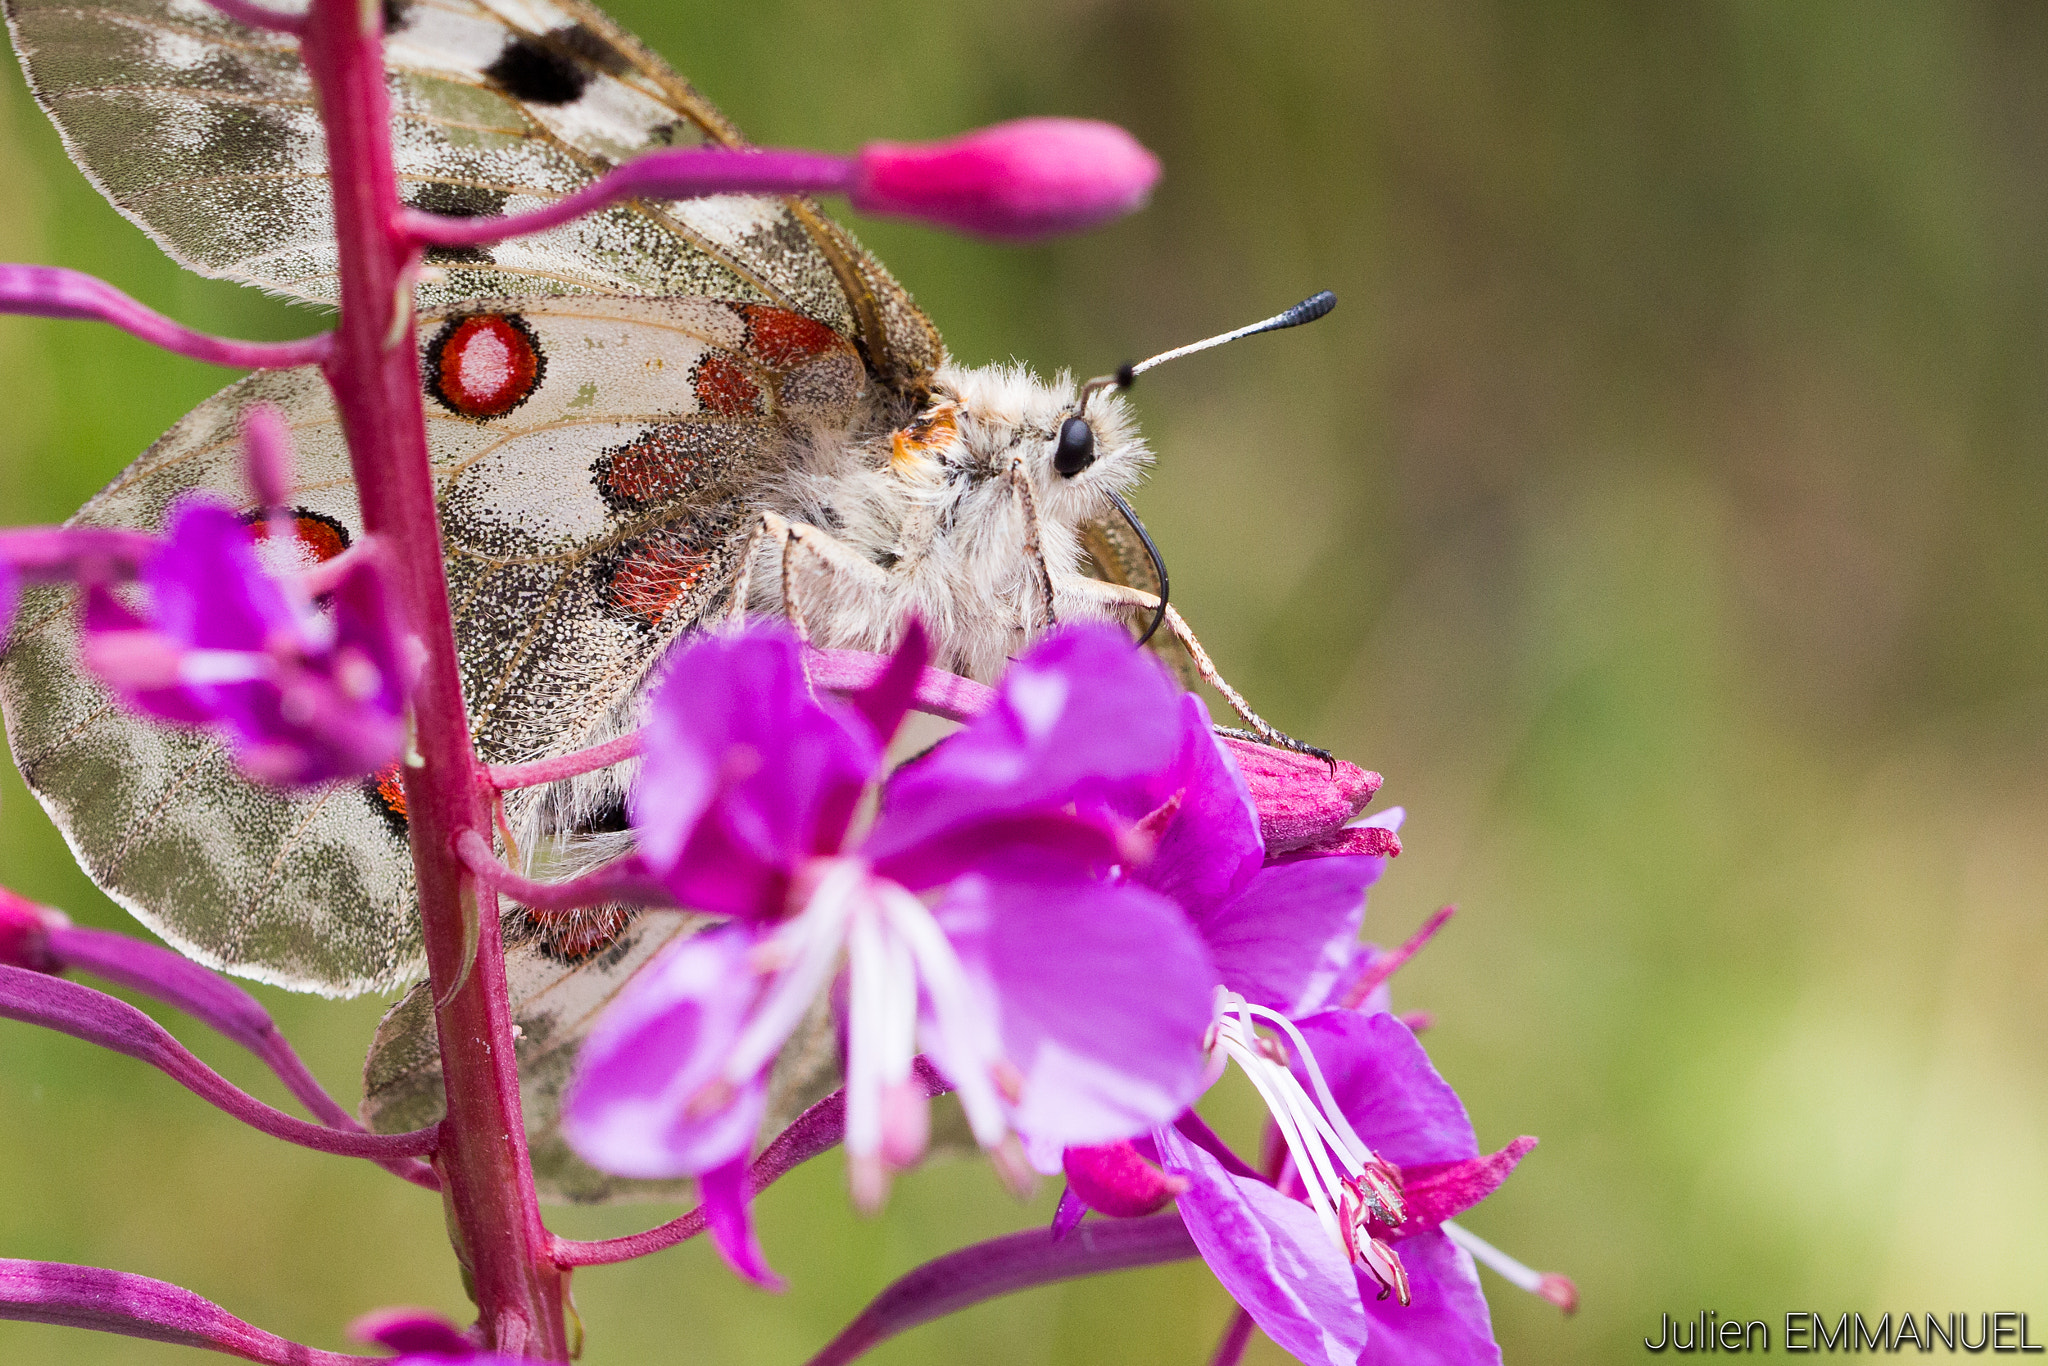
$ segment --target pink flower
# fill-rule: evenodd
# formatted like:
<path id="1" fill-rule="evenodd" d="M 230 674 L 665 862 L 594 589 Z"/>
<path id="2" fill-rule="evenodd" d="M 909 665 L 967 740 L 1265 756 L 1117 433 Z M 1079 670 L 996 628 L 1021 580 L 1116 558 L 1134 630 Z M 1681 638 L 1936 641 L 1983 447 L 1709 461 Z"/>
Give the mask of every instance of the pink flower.
<path id="1" fill-rule="evenodd" d="M 308 784 L 369 774 L 389 765 L 403 749 L 406 687 L 410 670 L 394 596 L 378 563 L 358 546 L 331 577 L 324 611 L 296 578 L 272 576 L 260 563 L 243 520 L 223 505 L 188 497 L 172 511 L 167 538 L 139 568 L 145 606 L 132 609 L 100 581 L 88 584 L 83 611 L 85 660 L 129 706 L 164 722 L 212 728 L 225 738 L 243 769 L 266 782 Z"/>
<path id="2" fill-rule="evenodd" d="M 977 1141 L 995 1151 L 1013 1131 L 1050 1150 L 1122 1139 L 1179 1113 L 1200 1087 L 1214 968 L 1185 916 L 1167 896 L 1113 875 L 1136 851 L 1099 795 L 1167 769 L 1179 748 L 1179 699 L 1158 665 L 1110 627 L 1059 632 L 1012 665 L 989 711 L 884 782 L 883 750 L 905 714 L 926 653 L 915 628 L 883 676 L 847 704 L 811 695 L 795 642 L 784 630 L 756 627 L 737 637 L 699 639 L 678 652 L 654 698 L 632 810 L 641 858 L 685 907 L 730 917 L 727 925 L 676 944 L 632 981 L 586 1043 L 564 1121 L 571 1144 L 595 1166 L 632 1177 L 700 1176 L 715 1238 L 737 1270 L 764 1281 L 769 1275 L 746 1225 L 740 1177 L 765 1106 L 767 1070 L 785 1040 L 845 963 L 846 1146 L 858 1201 L 879 1202 L 890 1170 L 915 1161 L 924 1148 L 926 1099 L 912 1072 L 920 1048 L 956 1088 Z"/>

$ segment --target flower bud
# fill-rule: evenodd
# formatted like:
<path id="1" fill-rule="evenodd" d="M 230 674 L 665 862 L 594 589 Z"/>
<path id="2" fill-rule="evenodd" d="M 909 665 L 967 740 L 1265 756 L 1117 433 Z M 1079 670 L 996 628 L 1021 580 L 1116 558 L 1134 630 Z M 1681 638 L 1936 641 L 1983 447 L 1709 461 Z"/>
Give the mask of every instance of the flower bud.
<path id="1" fill-rule="evenodd" d="M 1031 118 L 1012 121 L 932 144 L 870 143 L 859 152 L 850 200 L 859 211 L 911 217 L 996 238 L 1027 239 L 1096 227 L 1143 206 L 1160 174 L 1160 162 L 1125 130 L 1107 123 L 1067 118 Z"/>
<path id="2" fill-rule="evenodd" d="M 0 887 L 0 964 L 48 973 L 60 971 L 60 965 L 51 951 L 48 940 L 49 929 L 69 923 L 60 913 L 40 906 L 4 887 Z"/>
<path id="3" fill-rule="evenodd" d="M 1144 1158 L 1128 1140 L 1100 1146 L 1067 1148 L 1061 1161 L 1073 1192 L 1092 1209 L 1113 1217 L 1135 1217 L 1155 1213 L 1189 1186 L 1186 1178 L 1169 1175 Z"/>
<path id="4" fill-rule="evenodd" d="M 1379 774 L 1340 760 L 1333 765 L 1315 757 L 1231 737 L 1223 737 L 1251 792 L 1258 812 L 1262 837 L 1269 857 L 1282 854 L 1339 831 L 1368 805 L 1383 783 Z"/>

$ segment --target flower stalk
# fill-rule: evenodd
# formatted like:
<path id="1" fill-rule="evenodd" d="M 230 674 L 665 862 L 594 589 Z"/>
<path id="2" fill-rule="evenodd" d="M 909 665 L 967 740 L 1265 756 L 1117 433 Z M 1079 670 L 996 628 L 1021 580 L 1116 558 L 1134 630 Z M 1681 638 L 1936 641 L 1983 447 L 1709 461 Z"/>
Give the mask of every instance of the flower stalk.
<path id="1" fill-rule="evenodd" d="M 479 886 L 454 852 L 457 835 L 491 825 L 464 706 L 417 372 L 411 283 L 418 249 L 401 228 L 378 7 L 351 0 L 313 0 L 300 33 L 301 56 L 316 88 L 328 155 L 341 283 L 341 316 L 324 367 L 346 437 L 365 527 L 393 548 L 401 605 L 422 646 L 423 663 L 412 692 L 415 750 L 401 770 L 448 1105 L 436 1158 L 452 1228 L 488 1349 L 559 1361 L 568 1359 L 561 1274 L 549 1255 L 525 1142 L 495 893 Z"/>

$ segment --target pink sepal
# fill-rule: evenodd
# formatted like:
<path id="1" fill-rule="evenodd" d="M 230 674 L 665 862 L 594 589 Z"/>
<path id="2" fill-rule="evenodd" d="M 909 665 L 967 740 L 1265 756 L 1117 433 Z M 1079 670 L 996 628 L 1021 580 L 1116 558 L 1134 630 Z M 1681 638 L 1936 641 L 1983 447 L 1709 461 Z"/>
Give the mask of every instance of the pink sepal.
<path id="1" fill-rule="evenodd" d="M 1499 1187 L 1538 1140 L 1524 1135 L 1493 1154 L 1447 1163 L 1412 1165 L 1401 1168 L 1402 1190 L 1408 1218 L 1386 1236 L 1396 1240 L 1433 1229 L 1483 1200 Z"/>

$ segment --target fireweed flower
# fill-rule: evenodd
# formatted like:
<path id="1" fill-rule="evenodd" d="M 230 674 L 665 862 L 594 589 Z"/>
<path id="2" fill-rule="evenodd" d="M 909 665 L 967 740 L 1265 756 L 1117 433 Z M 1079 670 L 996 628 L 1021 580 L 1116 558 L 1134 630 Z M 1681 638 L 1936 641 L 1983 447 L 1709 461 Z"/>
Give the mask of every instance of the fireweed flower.
<path id="1" fill-rule="evenodd" d="M 137 611 L 102 583 L 88 585 L 83 605 L 84 659 L 126 704 L 160 721 L 216 729 L 251 776 L 274 783 L 309 784 L 372 773 L 397 759 L 405 738 L 406 644 L 393 596 L 377 561 L 357 549 L 324 586 L 329 606 L 324 612 L 296 577 L 266 572 L 241 518 L 224 506 L 192 496 L 173 508 L 164 545 L 140 568 L 145 607 Z"/>
<path id="2" fill-rule="evenodd" d="M 641 773 L 630 804 L 641 858 L 685 907 L 731 917 L 728 924 L 675 945 L 634 979 L 587 1040 L 564 1120 L 570 1143 L 595 1166 L 632 1177 L 699 1176 L 713 1237 L 736 1270 L 763 1281 L 769 1274 L 747 1227 L 742 1184 L 747 1153 L 763 1116 L 768 1066 L 845 961 L 846 1146 L 856 1201 L 876 1205 L 891 1170 L 915 1161 L 926 1144 L 927 1103 L 912 1074 L 920 1047 L 956 1089 L 977 1142 L 995 1152 L 1011 1131 L 1050 1149 L 1122 1139 L 1176 1116 L 1199 1089 L 1215 969 L 1175 902 L 1112 871 L 1146 851 L 1092 796 L 1169 768 L 1179 748 L 1179 698 L 1157 664 L 1111 627 L 1082 627 L 1055 634 L 1012 665 L 989 711 L 884 781 L 883 750 L 904 716 L 927 649 L 915 626 L 880 680 L 845 704 L 811 696 L 796 642 L 782 628 L 754 627 L 735 637 L 698 639 L 678 652 L 652 699 Z"/>
<path id="3" fill-rule="evenodd" d="M 1256 1047 L 1230 1050 L 1263 1089 L 1286 1097 L 1273 1109 L 1289 1157 L 1275 1185 L 1176 1129 L 1154 1132 L 1164 1171 L 1188 1186 L 1178 1201 L 1183 1220 L 1211 1269 L 1269 1337 L 1305 1362 L 1440 1363 L 1469 1366 L 1500 1361 L 1473 1261 L 1441 1228 L 1444 1222 L 1495 1190 L 1534 1142 L 1525 1137 L 1495 1155 L 1481 1156 L 1466 1112 L 1405 1025 L 1390 1016 L 1339 1009 L 1278 1026 L 1292 1047 L 1284 1065 Z"/>
<path id="4" fill-rule="evenodd" d="M 1364 894 L 1398 848 L 1399 809 L 1345 826 L 1350 794 L 1334 789 L 1300 805 L 1283 851 L 1273 854 L 1261 832 L 1276 825 L 1189 698 L 1174 766 L 1111 795 L 1110 804 L 1155 833 L 1156 855 L 1129 876 L 1174 897 L 1202 936 L 1217 972 L 1217 1013 L 1209 1035 L 1212 1082 L 1234 1061 L 1269 1107 L 1280 1167 L 1264 1177 L 1236 1158 L 1191 1114 L 1134 1142 L 1070 1149 L 1062 1157 L 1070 1192 L 1055 1227 L 1070 1229 L 1088 1207 L 1117 1217 L 1148 1213 L 1175 1199 L 1204 1259 L 1268 1335 L 1306 1361 L 1358 1361 L 1371 1333 L 1371 1362 L 1499 1360 L 1471 1261 L 1438 1230 L 1442 1221 L 1497 1187 L 1531 1141 L 1482 1159 L 1463 1111 L 1405 1027 L 1385 1013 L 1384 984 L 1367 998 L 1368 1011 L 1323 1009 L 1359 978 Z"/>

